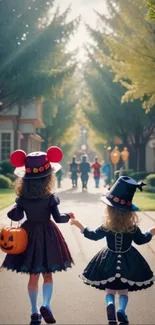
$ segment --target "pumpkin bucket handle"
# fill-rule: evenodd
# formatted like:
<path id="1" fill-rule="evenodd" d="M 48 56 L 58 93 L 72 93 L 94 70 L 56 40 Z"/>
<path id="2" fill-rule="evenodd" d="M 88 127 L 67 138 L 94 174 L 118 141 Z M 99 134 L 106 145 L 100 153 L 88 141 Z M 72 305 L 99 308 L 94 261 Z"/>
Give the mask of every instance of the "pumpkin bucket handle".
<path id="1" fill-rule="evenodd" d="M 17 228 L 19 228 L 21 224 L 21 222 L 19 220 L 18 223 Z M 10 226 L 12 227 L 13 225 L 13 221 L 11 220 Z"/>

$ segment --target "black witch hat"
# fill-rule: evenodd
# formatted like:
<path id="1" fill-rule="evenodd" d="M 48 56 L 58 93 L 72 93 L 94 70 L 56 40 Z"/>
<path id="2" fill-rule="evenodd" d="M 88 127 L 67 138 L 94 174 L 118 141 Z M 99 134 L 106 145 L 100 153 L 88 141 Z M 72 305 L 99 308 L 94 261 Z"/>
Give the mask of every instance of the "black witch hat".
<path id="1" fill-rule="evenodd" d="M 110 190 L 105 196 L 102 196 L 101 200 L 108 205 L 119 209 L 133 211 L 137 211 L 140 209 L 132 203 L 132 200 L 137 188 L 141 191 L 143 190 L 142 186 L 147 185 L 142 182 L 137 183 L 135 180 L 129 177 L 123 176 L 121 176 L 115 183 Z"/>

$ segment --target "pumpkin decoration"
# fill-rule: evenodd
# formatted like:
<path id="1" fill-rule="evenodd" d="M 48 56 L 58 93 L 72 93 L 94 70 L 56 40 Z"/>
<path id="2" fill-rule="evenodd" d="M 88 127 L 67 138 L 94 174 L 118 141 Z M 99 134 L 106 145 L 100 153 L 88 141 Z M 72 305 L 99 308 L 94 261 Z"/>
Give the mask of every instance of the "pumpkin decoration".
<path id="1" fill-rule="evenodd" d="M 15 227 L 7 226 L 2 229 L 0 233 L 0 247 L 2 251 L 8 254 L 20 254 L 24 252 L 27 246 L 28 241 L 28 237 L 26 232 L 25 229 L 24 229 L 20 227 Z"/>

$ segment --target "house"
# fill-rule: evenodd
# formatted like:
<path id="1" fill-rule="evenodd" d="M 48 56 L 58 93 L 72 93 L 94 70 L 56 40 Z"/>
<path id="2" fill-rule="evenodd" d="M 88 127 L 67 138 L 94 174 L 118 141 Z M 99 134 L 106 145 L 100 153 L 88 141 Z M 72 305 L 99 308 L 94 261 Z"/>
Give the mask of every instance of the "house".
<path id="1" fill-rule="evenodd" d="M 15 150 L 15 137 L 17 133 L 17 140 L 18 146 L 17 144 L 18 149 L 24 150 L 27 154 L 32 151 L 36 151 L 41 150 L 41 144 L 43 140 L 40 135 L 37 134 L 37 129 L 45 128 L 42 118 L 42 100 L 37 100 L 39 101 L 32 102 L 21 108 L 21 115 L 19 121 L 19 129 L 16 133 L 16 123 L 18 116 L 18 108 L 16 105 L 9 110 L 5 110 L 0 113 L 0 160 L 4 160 L 9 158 L 11 152 Z"/>

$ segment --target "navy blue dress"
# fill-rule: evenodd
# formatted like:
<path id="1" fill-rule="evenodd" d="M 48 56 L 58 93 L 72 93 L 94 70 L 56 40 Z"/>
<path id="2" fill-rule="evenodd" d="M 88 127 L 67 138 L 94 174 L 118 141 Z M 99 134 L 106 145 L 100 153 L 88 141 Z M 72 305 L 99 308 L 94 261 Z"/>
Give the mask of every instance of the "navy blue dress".
<path id="1" fill-rule="evenodd" d="M 69 214 L 60 214 L 57 206 L 60 203 L 59 198 L 54 195 L 51 195 L 43 199 L 32 200 L 21 197 L 16 199 L 16 205 L 8 212 L 8 216 L 11 220 L 16 221 L 23 220 L 25 210 L 27 220 L 20 226 L 25 229 L 28 235 L 28 245 L 26 250 L 24 253 L 16 255 L 11 254 L 7 254 L 1 267 L 3 267 L 13 271 L 30 274 L 46 273 L 65 270 L 72 265 L 73 261 L 70 252 L 62 234 L 56 224 L 57 223 L 64 223 L 68 222 L 70 218 Z M 51 221 L 51 215 L 52 215 L 55 222 Z"/>
<path id="2" fill-rule="evenodd" d="M 139 227 L 136 227 L 134 231 L 124 233 L 109 231 L 102 226 L 94 231 L 92 231 L 87 228 L 85 228 L 83 233 L 86 238 L 96 241 L 105 237 L 107 242 L 107 247 L 104 248 L 95 255 L 84 270 L 82 275 L 80 275 L 85 284 L 90 285 L 96 288 L 101 290 L 105 290 L 106 288 L 116 290 L 122 290 L 127 289 L 130 291 L 135 291 L 145 289 L 153 285 L 155 278 L 151 269 L 146 261 L 140 253 L 131 245 L 133 240 L 136 244 L 140 245 L 144 244 L 148 242 L 153 238 L 150 232 L 142 233 Z"/>
<path id="3" fill-rule="evenodd" d="M 87 182 L 89 178 L 89 174 L 88 174 L 90 171 L 90 164 L 87 162 L 84 162 L 80 163 L 80 168 L 79 166 L 81 174 L 81 178 L 82 182 Z"/>

